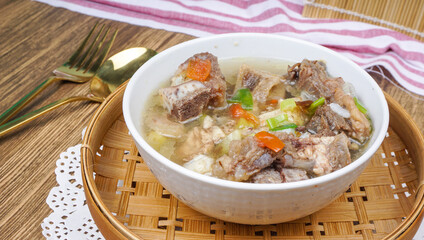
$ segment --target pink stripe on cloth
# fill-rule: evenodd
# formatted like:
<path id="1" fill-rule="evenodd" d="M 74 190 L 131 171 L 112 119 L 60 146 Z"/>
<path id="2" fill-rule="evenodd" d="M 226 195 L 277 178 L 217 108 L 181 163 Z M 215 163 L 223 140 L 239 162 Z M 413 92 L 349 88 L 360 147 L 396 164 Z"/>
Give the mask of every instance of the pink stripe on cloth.
<path id="1" fill-rule="evenodd" d="M 162 23 L 167 25 L 171 25 L 180 27 L 184 27 L 192 29 L 200 30 L 211 33 L 216 34 L 228 33 L 227 31 L 221 30 L 223 28 L 214 28 L 210 26 L 196 24 L 187 20 L 192 20 L 189 18 L 182 18 L 180 14 L 171 11 L 168 15 L 158 14 L 164 11 L 156 9 L 147 12 L 129 11 L 126 9 L 121 8 L 117 8 L 113 6 L 96 3 L 95 1 L 75 0 L 66 0 L 66 2 L 76 4 L 96 10 L 99 10 L 104 12 L 118 14 L 122 16 L 130 17 L 138 19 L 152 20 L 158 23 Z M 106 15 L 101 17 L 107 18 L 108 16 Z M 116 18 L 112 20 L 117 20 Z"/>
<path id="2" fill-rule="evenodd" d="M 398 80 L 400 84 L 405 83 L 405 88 L 415 93 L 424 95 L 424 44 L 408 36 L 389 29 L 365 23 L 333 19 L 311 19 L 302 17 L 303 0 L 258 0 L 246 1 L 224 0 L 219 1 L 205 0 L 201 1 L 189 0 L 49 0 L 36 0 L 58 7 L 62 7 L 85 14 L 127 22 L 133 24 L 179 32 L 199 37 L 208 35 L 235 32 L 253 32 L 272 33 L 299 38 L 329 47 L 345 54 L 364 67 L 371 62 L 378 63 L 383 63 L 388 66 L 394 75 L 403 78 Z"/>
<path id="3" fill-rule="evenodd" d="M 393 68 L 400 77 L 413 86 L 420 88 L 424 88 L 424 84 L 419 82 L 414 81 L 411 79 L 407 78 L 407 76 L 401 71 L 399 69 L 393 62 L 386 59 L 379 59 L 377 60 L 369 62 L 372 63 L 375 65 L 381 64 L 382 62 L 387 64 Z M 362 65 L 364 64 L 360 64 L 358 65 Z"/>
<path id="4" fill-rule="evenodd" d="M 215 30 L 218 25 L 220 29 L 226 29 L 221 32 L 256 32 L 271 33 L 284 31 L 300 33 L 308 33 L 312 32 L 331 33 L 347 36 L 359 36 L 363 38 L 371 38 L 379 36 L 391 36 L 398 40 L 405 40 L 416 41 L 407 36 L 388 29 L 380 28 L 354 30 L 344 29 L 325 29 L 316 24 L 317 28 L 313 30 L 303 30 L 295 28 L 289 23 L 283 23 L 265 27 L 265 26 L 254 27 L 250 26 L 243 26 L 227 21 L 219 20 L 204 16 L 195 16 L 186 13 L 161 10 L 160 9 L 121 3 L 105 0 L 94 0 L 92 1 L 127 10 L 155 16 L 163 18 L 169 21 L 173 20 L 193 23 L 197 25 L 207 25 Z M 361 52 L 372 52 L 380 54 L 386 52 L 392 48 L 407 59 L 414 60 L 424 57 L 424 53 L 417 52 L 403 51 L 398 45 L 394 44 L 383 46 L 381 48 L 364 45 L 348 45 L 340 43 L 344 45 L 326 45 L 329 46 L 350 49 Z M 201 8 L 196 7 L 192 7 L 182 4 L 178 1 L 173 0 L 172 2 L 189 10 L 199 10 L 203 13 L 215 14 L 221 16 L 228 16 L 234 19 L 242 20 L 248 22 L 256 22 L 286 13 L 283 9 L 273 8 L 269 9 L 257 16 L 250 18 L 245 18 Z M 288 17 L 292 22 L 316 23 L 318 20 L 306 20 Z M 320 23 L 337 22 L 343 22 L 343 20 L 319 20 Z M 175 23 L 182 27 L 186 24 L 181 24 Z M 212 34 L 217 32 L 210 31 Z"/>
<path id="5" fill-rule="evenodd" d="M 275 16 L 283 14 L 283 15 L 287 15 L 288 12 L 281 8 L 271 8 L 266 10 L 255 16 L 244 17 L 227 13 L 222 12 L 217 9 L 211 9 L 195 6 L 187 5 L 179 1 L 175 0 L 168 0 L 168 2 L 174 3 L 174 4 L 184 8 L 184 9 L 194 11 L 201 13 L 205 13 L 212 14 L 218 16 L 230 17 L 230 18 L 243 21 L 250 22 L 257 22 L 268 19 Z M 152 8 L 144 6 L 133 5 L 125 3 L 126 4 L 113 1 L 105 0 L 91 0 L 91 1 L 120 8 L 125 9 L 129 11 L 135 11 L 151 14 L 155 12 L 150 12 L 154 7 Z M 312 23 L 316 23 L 316 20 L 304 18 L 302 19 L 294 18 L 290 16 L 286 16 L 292 21 L 296 20 L 297 22 Z M 323 19 L 322 22 L 332 22 L 339 21 L 341 20 L 327 19 Z M 182 15 L 194 16 L 186 12 L 177 12 Z M 163 11 L 166 12 L 173 12 L 171 11 Z"/>

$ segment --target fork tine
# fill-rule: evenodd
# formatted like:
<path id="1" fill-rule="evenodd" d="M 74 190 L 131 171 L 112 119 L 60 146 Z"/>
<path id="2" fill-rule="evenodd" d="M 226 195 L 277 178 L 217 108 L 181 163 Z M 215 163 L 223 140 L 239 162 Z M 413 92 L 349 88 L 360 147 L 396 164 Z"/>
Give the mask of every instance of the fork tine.
<path id="1" fill-rule="evenodd" d="M 72 66 L 73 67 L 77 67 L 78 69 L 79 70 L 89 54 L 92 50 L 96 43 L 99 39 L 99 38 L 103 32 L 105 26 L 103 25 L 102 25 L 99 31 L 92 41 L 88 48 L 85 51 L 80 57 L 77 63 Z"/>
<path id="2" fill-rule="evenodd" d="M 106 30 L 102 37 L 100 41 L 92 52 L 89 58 L 88 59 L 86 58 L 83 65 L 81 65 L 78 67 L 78 71 L 81 67 L 86 70 L 84 72 L 88 71 L 88 68 L 91 63 L 96 56 L 97 56 L 100 51 L 105 40 L 110 30 L 110 25 Z"/>
<path id="3" fill-rule="evenodd" d="M 116 28 L 112 37 L 105 45 L 101 53 L 97 59 L 92 65 L 89 70 L 94 72 L 97 71 L 97 70 L 104 61 L 110 50 L 117 35 L 118 31 Z"/>
<path id="4" fill-rule="evenodd" d="M 86 45 L 88 41 L 91 37 L 93 34 L 99 23 L 97 21 L 96 23 L 90 31 L 86 38 L 85 38 L 81 44 L 78 48 L 68 60 L 66 63 L 66 64 L 71 65 L 71 66 L 75 64 L 76 59 L 78 59 L 78 58 L 82 52 Z"/>

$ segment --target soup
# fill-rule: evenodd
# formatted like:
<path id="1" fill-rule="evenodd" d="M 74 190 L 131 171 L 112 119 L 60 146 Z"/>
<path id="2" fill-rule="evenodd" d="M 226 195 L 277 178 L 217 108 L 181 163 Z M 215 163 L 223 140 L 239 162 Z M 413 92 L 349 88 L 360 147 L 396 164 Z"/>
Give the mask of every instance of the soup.
<path id="1" fill-rule="evenodd" d="M 179 66 L 174 76 L 166 84 L 150 97 L 143 115 L 143 128 L 146 141 L 162 155 L 183 166 L 199 173 L 227 180 L 257 183 L 280 183 L 298 181 L 325 175 L 345 166 L 360 155 L 371 135 L 372 125 L 366 110 L 356 98 L 353 86 L 344 82 L 342 78 L 328 76 L 324 62 L 304 59 L 301 63 L 291 63 L 283 60 L 259 58 L 248 58 L 218 59 L 210 53 L 200 53 L 193 56 Z"/>

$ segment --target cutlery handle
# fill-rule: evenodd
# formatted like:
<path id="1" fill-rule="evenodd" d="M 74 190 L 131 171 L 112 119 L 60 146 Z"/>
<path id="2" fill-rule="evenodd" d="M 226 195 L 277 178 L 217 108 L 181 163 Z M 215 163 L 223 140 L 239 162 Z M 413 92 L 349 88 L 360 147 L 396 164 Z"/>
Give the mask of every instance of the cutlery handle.
<path id="1" fill-rule="evenodd" d="M 94 97 L 79 96 L 76 96 L 72 97 L 66 98 L 59 100 L 58 100 L 45 106 L 40 108 L 13 120 L 5 124 L 0 126 L 0 137 L 12 131 L 17 128 L 18 128 L 43 115 L 46 113 L 51 111 L 61 106 L 71 102 L 78 101 L 89 101 L 102 102 L 104 98 Z"/>
<path id="2" fill-rule="evenodd" d="M 58 80 L 62 79 L 57 77 L 53 76 L 55 77 L 51 77 L 44 81 L 31 91 L 22 98 L 11 107 L 4 112 L 4 113 L 0 115 L 0 125 L 1 125 L 5 123 L 19 111 L 25 106 L 36 96 L 41 92 L 48 86 L 50 85 L 57 80 Z"/>

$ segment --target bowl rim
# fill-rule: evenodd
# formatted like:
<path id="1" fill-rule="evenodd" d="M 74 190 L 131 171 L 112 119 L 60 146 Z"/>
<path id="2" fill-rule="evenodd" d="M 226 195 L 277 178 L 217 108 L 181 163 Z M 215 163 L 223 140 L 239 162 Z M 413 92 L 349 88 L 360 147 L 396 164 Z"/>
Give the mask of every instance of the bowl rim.
<path id="1" fill-rule="evenodd" d="M 334 51 L 323 46 L 306 41 L 290 37 L 272 34 L 262 33 L 227 33 L 206 37 L 198 38 L 181 43 L 171 47 L 159 53 L 152 58 L 139 68 L 130 80 L 125 90 L 124 94 L 122 107 L 125 122 L 134 140 L 149 154 L 157 161 L 176 172 L 194 180 L 224 188 L 228 188 L 241 190 L 266 192 L 267 191 L 276 191 L 308 188 L 334 180 L 353 171 L 363 164 L 367 163 L 372 156 L 377 150 L 385 138 L 389 123 L 389 111 L 387 102 L 381 89 L 369 74 L 350 59 Z M 207 41 L 211 41 L 223 38 L 244 38 L 253 37 L 257 38 L 262 37 L 285 41 L 289 41 L 310 46 L 335 56 L 345 61 L 357 71 L 360 71 L 372 86 L 382 107 L 383 114 L 382 123 L 379 129 L 374 129 L 374 134 L 378 134 L 375 140 L 360 157 L 348 165 L 331 173 L 311 179 L 287 183 L 272 183 L 258 184 L 226 180 L 204 175 L 185 168 L 163 156 L 154 149 L 148 144 L 137 130 L 131 116 L 129 106 L 131 97 L 134 92 L 134 86 L 137 79 L 141 79 L 140 75 L 152 65 L 156 64 L 163 57 L 181 48 L 184 48 L 194 43 L 199 43 Z"/>

